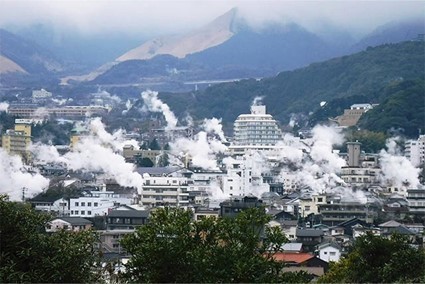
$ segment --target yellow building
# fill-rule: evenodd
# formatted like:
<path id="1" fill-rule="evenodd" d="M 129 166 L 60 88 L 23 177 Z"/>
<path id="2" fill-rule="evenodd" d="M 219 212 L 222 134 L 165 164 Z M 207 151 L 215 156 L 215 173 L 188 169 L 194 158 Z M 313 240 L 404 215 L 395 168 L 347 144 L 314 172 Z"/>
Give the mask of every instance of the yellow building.
<path id="1" fill-rule="evenodd" d="M 29 161 L 31 156 L 30 154 L 29 147 L 31 143 L 31 138 L 30 136 L 26 136 L 24 132 L 12 130 L 11 129 L 6 131 L 6 132 L 2 137 L 2 146 L 7 153 L 11 154 L 20 155 L 24 160 Z"/>
<path id="2" fill-rule="evenodd" d="M 25 136 L 31 137 L 31 124 L 30 124 L 19 123 L 15 124 L 15 131 L 24 132 L 25 134 Z"/>
<path id="3" fill-rule="evenodd" d="M 86 127 L 81 124 L 76 124 L 76 126 L 71 131 L 70 142 L 70 146 L 71 150 L 75 149 L 76 144 L 77 145 L 81 138 L 88 135 L 88 131 Z"/>

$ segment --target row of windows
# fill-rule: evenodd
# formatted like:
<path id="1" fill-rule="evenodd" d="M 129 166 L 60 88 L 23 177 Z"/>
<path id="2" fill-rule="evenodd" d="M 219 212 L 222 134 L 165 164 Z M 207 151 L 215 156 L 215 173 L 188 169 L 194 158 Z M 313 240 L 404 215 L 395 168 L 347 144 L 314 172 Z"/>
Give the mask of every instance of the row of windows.
<path id="1" fill-rule="evenodd" d="M 75 202 L 75 205 L 76 207 L 81 206 L 86 206 L 86 203 L 85 202 L 81 202 L 81 205 L 78 204 L 80 204 L 79 202 Z M 92 206 L 92 202 L 87 202 L 87 206 L 90 207 Z M 94 202 L 93 205 L 94 207 L 98 207 L 98 202 Z"/>
<path id="2" fill-rule="evenodd" d="M 79 210 L 71 210 L 71 215 L 80 215 L 78 214 L 82 215 L 86 215 L 86 214 L 85 210 L 81 210 L 81 214 Z M 92 211 L 87 211 L 87 215 L 92 215 Z"/>

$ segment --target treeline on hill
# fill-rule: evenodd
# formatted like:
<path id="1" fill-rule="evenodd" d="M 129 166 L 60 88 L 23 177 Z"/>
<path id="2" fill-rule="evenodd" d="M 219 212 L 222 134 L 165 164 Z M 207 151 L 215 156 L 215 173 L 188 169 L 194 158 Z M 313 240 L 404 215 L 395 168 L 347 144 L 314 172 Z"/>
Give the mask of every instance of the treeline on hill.
<path id="1" fill-rule="evenodd" d="M 229 83 L 214 85 L 202 91 L 182 94 L 161 93 L 160 97 L 178 114 L 183 114 L 186 110 L 196 118 L 211 117 L 221 117 L 224 123 L 232 123 L 239 114 L 249 112 L 249 108 L 254 98 L 260 96 L 267 107 L 267 111 L 277 119 L 283 122 L 287 121 L 292 113 L 310 113 L 320 108 L 320 102 L 324 101 L 329 102 L 336 99 L 353 98 L 352 102 L 361 103 L 365 102 L 382 103 L 386 94 L 380 93 L 387 85 L 405 80 L 421 78 L 425 76 L 423 65 L 425 61 L 425 43 L 412 41 L 394 44 L 387 44 L 371 48 L 358 53 L 329 60 L 324 62 L 312 64 L 307 67 L 291 71 L 283 72 L 274 77 L 261 80 L 252 79 Z M 355 101 L 356 96 L 361 101 Z"/>
<path id="2" fill-rule="evenodd" d="M 383 99 L 380 105 L 369 111 L 362 116 L 359 122 L 360 127 L 368 130 L 382 132 L 388 132 L 388 131 L 407 136 L 412 138 L 425 133 L 425 82 L 422 78 L 415 80 L 408 80 L 389 85 L 382 91 L 381 96 Z"/>

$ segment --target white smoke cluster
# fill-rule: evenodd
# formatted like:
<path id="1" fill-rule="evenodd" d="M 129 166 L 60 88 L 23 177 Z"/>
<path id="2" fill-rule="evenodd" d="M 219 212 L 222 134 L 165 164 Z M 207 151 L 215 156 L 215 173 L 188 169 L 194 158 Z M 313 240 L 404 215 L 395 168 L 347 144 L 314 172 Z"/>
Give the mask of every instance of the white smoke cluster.
<path id="1" fill-rule="evenodd" d="M 251 106 L 251 107 L 253 106 L 257 106 L 261 105 L 262 101 L 264 97 L 262 96 L 256 96 L 253 100 Z"/>
<path id="2" fill-rule="evenodd" d="M 67 103 L 68 100 L 66 99 L 58 99 L 52 98 L 51 100 L 58 105 L 61 106 Z"/>
<path id="3" fill-rule="evenodd" d="M 192 117 L 188 112 L 185 117 L 184 116 L 183 121 L 185 121 L 186 126 L 191 127 L 195 126 L 194 125 L 194 121 Z"/>
<path id="4" fill-rule="evenodd" d="M 209 119 L 204 119 L 203 126 L 204 130 L 208 133 L 213 133 L 219 136 L 220 140 L 224 142 L 226 141 L 226 139 L 224 133 L 222 129 L 222 123 L 221 125 L 222 120 L 214 117 L 215 118 Z"/>
<path id="5" fill-rule="evenodd" d="M 176 156 L 181 157 L 187 157 L 191 158 L 192 165 L 196 167 L 200 167 L 204 169 L 218 169 L 216 154 L 220 153 L 224 153 L 228 148 L 215 138 L 208 137 L 207 132 L 201 131 L 192 139 L 184 138 L 177 138 L 175 142 L 170 143 L 171 153 Z"/>
<path id="6" fill-rule="evenodd" d="M 106 131 L 103 124 L 99 118 L 95 118 L 88 122 L 87 127 L 89 134 L 81 137 L 79 141 L 73 150 L 61 156 L 57 151 L 55 147 L 39 144 L 33 145 L 32 149 L 35 154 L 35 161 L 63 163 L 69 169 L 73 170 L 94 171 L 103 172 L 107 175 L 116 180 L 116 182 L 122 186 L 137 187 L 140 191 L 142 184 L 142 179 L 141 175 L 134 171 L 136 166 L 130 163 L 126 163 L 124 158 L 116 152 L 121 151 L 123 146 L 129 144 L 138 146 L 135 140 L 130 141 L 126 141 L 121 130 L 111 134 Z"/>
<path id="7" fill-rule="evenodd" d="M 176 117 L 167 104 L 166 104 L 159 99 L 158 98 L 158 92 L 148 90 L 141 93 L 141 96 L 147 109 L 145 110 L 153 112 L 159 112 L 163 114 L 167 123 L 165 130 L 170 130 L 175 129 L 178 121 Z"/>
<path id="8" fill-rule="evenodd" d="M 7 102 L 0 102 L 0 112 L 7 112 L 9 105 Z"/>
<path id="9" fill-rule="evenodd" d="M 123 115 L 127 114 L 130 109 L 132 108 L 133 104 L 133 102 L 129 99 L 128 99 L 125 104 L 126 109 L 122 111 L 122 115 Z"/>
<path id="10" fill-rule="evenodd" d="M 124 130 L 120 129 L 111 134 L 107 132 L 100 118 L 97 117 L 89 121 L 88 125 L 90 132 L 102 145 L 106 145 L 112 148 L 116 152 L 121 152 L 124 146 L 131 145 L 137 149 L 138 147 L 138 143 L 135 139 L 129 140 L 125 139 L 124 134 Z"/>
<path id="11" fill-rule="evenodd" d="M 44 107 L 40 107 L 36 109 L 32 115 L 33 117 L 40 118 L 48 118 L 49 116 L 49 114 L 46 108 Z"/>
<path id="12" fill-rule="evenodd" d="M 7 194 L 12 201 L 21 200 L 23 189 L 26 198 L 32 197 L 41 192 L 48 187 L 50 181 L 34 170 L 28 171 L 25 167 L 20 157 L 18 156 L 11 156 L 0 147 L 0 194 Z"/>
<path id="13" fill-rule="evenodd" d="M 339 129 L 328 126 L 317 125 L 312 129 L 313 137 L 305 141 L 288 134 L 284 135 L 283 143 L 279 144 L 281 151 L 277 156 L 287 167 L 282 171 L 295 172 L 295 181 L 304 191 L 308 191 L 313 194 L 322 194 L 333 190 L 338 189 L 338 193 L 347 198 L 355 198 L 362 203 L 365 199 L 364 192 L 359 192 L 353 193 L 351 189 L 346 187 L 344 182 L 338 175 L 342 167 L 346 165 L 346 161 L 333 152 L 333 145 L 340 145 L 344 142 L 344 138 Z"/>
<path id="14" fill-rule="evenodd" d="M 381 168 L 381 174 L 380 178 L 384 185 L 391 185 L 400 188 L 404 187 L 413 188 L 418 188 L 420 184 L 418 176 L 420 171 L 420 169 L 414 167 L 411 163 L 406 157 L 402 156 L 400 150 L 397 145 L 398 138 L 389 138 L 386 144 L 388 151 L 381 149 L 379 156 L 379 160 Z"/>

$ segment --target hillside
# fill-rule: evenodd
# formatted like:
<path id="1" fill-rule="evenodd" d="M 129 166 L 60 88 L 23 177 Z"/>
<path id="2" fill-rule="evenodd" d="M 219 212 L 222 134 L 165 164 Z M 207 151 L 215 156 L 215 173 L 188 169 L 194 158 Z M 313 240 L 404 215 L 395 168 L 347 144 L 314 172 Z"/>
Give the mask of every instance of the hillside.
<path id="1" fill-rule="evenodd" d="M 152 58 L 158 55 L 171 55 L 178 58 L 183 58 L 188 54 L 195 53 L 220 44 L 226 41 L 233 36 L 232 27 L 236 12 L 235 8 L 215 19 L 215 20 L 207 25 L 199 29 L 184 35 L 180 35 L 158 38 L 149 41 L 133 49 L 119 57 L 115 60 L 120 62 L 130 60 L 144 60 Z"/>
<path id="2" fill-rule="evenodd" d="M 383 99 L 382 103 L 362 116 L 359 122 L 359 126 L 364 129 L 368 129 L 373 131 L 384 132 L 388 131 L 399 134 L 405 135 L 409 137 L 415 137 L 419 134 L 425 132 L 425 83 L 423 78 L 415 80 L 407 80 L 390 84 L 382 90 L 381 95 Z"/>
<path id="3" fill-rule="evenodd" d="M 240 113 L 247 113 L 254 97 L 263 96 L 263 102 L 267 107 L 268 112 L 284 123 L 287 123 L 292 113 L 302 113 L 307 114 L 320 108 L 320 102 L 325 101 L 329 102 L 335 99 L 356 96 L 364 96 L 356 103 L 363 103 L 364 97 L 373 103 L 380 103 L 385 99 L 380 92 L 388 83 L 410 79 L 423 78 L 425 72 L 423 67 L 425 60 L 425 42 L 402 42 L 404 43 L 382 45 L 351 55 L 333 59 L 320 63 L 311 64 L 310 66 L 292 71 L 281 72 L 278 76 L 258 81 L 253 79 L 230 83 L 215 85 L 205 90 L 187 94 L 160 94 L 161 98 L 170 104 L 171 108 L 180 114 L 187 110 L 196 117 L 222 117 L 225 122 L 232 123 Z"/>
<path id="4" fill-rule="evenodd" d="M 61 64 L 51 53 L 51 52 L 39 46 L 33 42 L 20 37 L 3 29 L 0 29 L 0 55 L 8 59 L 14 63 L 14 67 L 17 71 L 24 70 L 30 74 L 45 74 L 51 72 L 60 71 L 62 68 Z"/>

